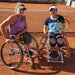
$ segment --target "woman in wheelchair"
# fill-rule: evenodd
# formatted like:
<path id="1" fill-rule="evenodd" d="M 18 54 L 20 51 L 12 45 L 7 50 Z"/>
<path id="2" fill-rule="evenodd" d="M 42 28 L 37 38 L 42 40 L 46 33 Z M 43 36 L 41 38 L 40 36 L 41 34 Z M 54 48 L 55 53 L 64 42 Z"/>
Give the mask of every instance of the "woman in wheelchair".
<path id="1" fill-rule="evenodd" d="M 62 21 L 64 24 L 64 20 L 63 16 L 57 14 L 57 7 L 53 5 L 49 8 L 50 16 L 45 20 L 44 27 L 44 33 L 48 32 L 47 31 L 47 26 L 49 26 L 49 31 L 48 29 L 49 35 L 49 42 L 51 49 L 50 56 L 52 57 L 57 57 L 60 49 L 64 44 L 64 40 L 63 37 L 62 32 L 61 32 L 57 30 L 56 29 L 56 25 L 58 25 L 58 23 Z M 55 56 L 55 55 L 56 55 L 57 56 Z"/>
<path id="2" fill-rule="evenodd" d="M 10 42 L 8 41 L 11 41 L 11 38 L 15 40 L 17 42 L 19 42 L 21 37 L 22 35 L 23 37 L 24 44 L 27 44 L 29 48 L 29 43 L 31 42 L 26 40 L 30 40 L 26 37 L 25 36 L 27 31 L 26 18 L 24 15 L 24 12 L 26 9 L 23 3 L 17 3 L 16 8 L 16 14 L 11 15 L 5 20 L 0 24 L 0 28 L 2 33 L 6 40 L 6 41 Z M 8 30 L 9 34 L 9 36 L 5 28 L 7 26 L 9 26 Z M 30 49 L 29 52 L 31 57 L 33 54 L 33 53 Z M 26 53 L 28 52 L 27 50 Z"/>

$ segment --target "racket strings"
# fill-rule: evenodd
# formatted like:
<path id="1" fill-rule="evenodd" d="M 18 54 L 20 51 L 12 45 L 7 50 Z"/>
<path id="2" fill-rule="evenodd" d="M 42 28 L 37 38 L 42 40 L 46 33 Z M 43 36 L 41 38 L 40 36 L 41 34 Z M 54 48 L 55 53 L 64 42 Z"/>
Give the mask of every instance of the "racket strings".
<path id="1" fill-rule="evenodd" d="M 58 23 L 57 27 L 55 28 L 58 30 L 63 32 L 69 29 L 70 25 L 69 21 L 65 19 L 64 22 L 65 20 L 64 24 L 62 21 Z"/>

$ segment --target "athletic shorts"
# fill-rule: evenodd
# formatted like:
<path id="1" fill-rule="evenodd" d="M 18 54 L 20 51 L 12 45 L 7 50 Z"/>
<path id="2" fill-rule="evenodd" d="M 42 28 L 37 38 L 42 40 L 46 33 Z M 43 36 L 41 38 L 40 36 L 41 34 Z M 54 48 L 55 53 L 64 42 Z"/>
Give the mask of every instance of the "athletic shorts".
<path id="1" fill-rule="evenodd" d="M 20 43 L 23 44 L 29 44 L 31 41 L 31 34 L 27 32 L 20 35 Z M 11 39 L 15 39 L 15 35 L 11 34 L 13 35 L 9 35 L 10 40 Z M 16 33 L 16 35 L 17 35 L 17 34 Z"/>

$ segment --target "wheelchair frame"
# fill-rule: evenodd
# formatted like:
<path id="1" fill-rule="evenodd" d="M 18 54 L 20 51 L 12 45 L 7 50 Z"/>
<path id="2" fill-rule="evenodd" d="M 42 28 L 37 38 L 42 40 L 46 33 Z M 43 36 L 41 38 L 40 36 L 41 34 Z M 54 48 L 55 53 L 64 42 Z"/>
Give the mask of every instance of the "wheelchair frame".
<path id="1" fill-rule="evenodd" d="M 50 51 L 49 38 L 48 36 L 50 35 L 46 34 L 42 36 L 40 40 L 38 46 L 39 44 L 38 48 L 41 44 L 41 46 L 39 50 L 40 53 L 44 47 L 45 46 L 46 46 L 47 52 L 47 62 L 59 62 L 64 63 L 63 56 L 63 47 L 60 48 L 60 52 L 58 57 L 56 59 L 52 59 L 49 55 Z M 67 50 L 69 56 L 71 56 L 71 54 L 68 41 L 65 35 L 63 33 L 64 43 L 65 41 L 65 46 Z M 59 59 L 60 57 L 60 61 Z"/>
<path id="2" fill-rule="evenodd" d="M 28 62 L 31 64 L 31 67 L 33 67 L 33 61 L 32 61 L 32 57 L 31 58 L 29 53 L 28 46 L 25 43 L 22 49 L 21 45 L 18 42 L 15 42 L 12 38 L 11 42 L 8 43 L 8 42 L 4 42 L 1 48 L 1 59 L 2 59 L 2 61 L 6 67 L 10 68 L 10 69 L 15 69 L 18 68 L 22 63 L 23 62 L 23 58 Z M 35 51 L 34 54 L 38 55 L 39 56 L 39 53 L 38 53 L 38 44 L 36 40 L 33 36 L 31 36 L 32 37 L 32 41 L 31 41 L 32 43 L 30 43 L 30 49 L 32 49 L 34 51 Z M 25 49 L 24 46 L 26 47 L 26 49 L 28 50 L 28 56 L 25 56 L 24 50 L 25 51 Z M 10 62 L 13 61 L 13 60 L 11 60 L 12 59 L 12 57 L 14 58 L 14 62 L 8 64 L 8 63 L 10 61 Z M 5 48 L 7 47 L 8 48 L 7 50 L 9 49 L 9 51 L 5 53 L 6 50 Z M 15 62 L 16 60 L 19 59 L 19 61 L 18 62 Z M 6 60 L 6 57 L 8 57 L 7 60 Z M 10 46 L 8 44 L 10 43 Z M 8 58 L 9 58 L 9 61 L 8 61 Z M 4 52 L 5 54 L 3 54 Z M 7 63 L 6 61 L 8 61 Z M 15 64 L 17 64 L 16 66 Z M 15 65 L 14 67 L 13 65 Z M 7 54 L 7 55 L 4 55 Z M 5 56 L 5 59 L 4 56 Z M 12 56 L 15 56 L 15 57 Z M 34 41 L 32 42 L 32 41 Z M 35 42 L 33 43 L 33 42 Z M 34 44 L 32 45 L 32 44 Z M 17 57 L 17 59 L 16 58 Z M 18 57 L 20 57 L 18 58 Z M 34 46 L 35 45 L 35 46 Z M 9 46 L 9 47 L 8 46 Z M 9 57 L 10 57 L 10 58 Z M 5 61 L 6 60 L 6 61 Z"/>

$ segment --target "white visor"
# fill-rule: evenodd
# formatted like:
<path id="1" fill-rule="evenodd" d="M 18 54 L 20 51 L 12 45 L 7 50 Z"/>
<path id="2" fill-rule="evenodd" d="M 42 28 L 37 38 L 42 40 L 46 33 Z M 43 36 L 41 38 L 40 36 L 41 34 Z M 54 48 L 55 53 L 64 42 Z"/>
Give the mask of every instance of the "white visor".
<path id="1" fill-rule="evenodd" d="M 50 9 L 55 9 L 56 11 L 57 7 L 55 6 L 51 6 L 49 9 L 50 12 L 52 10 Z"/>

